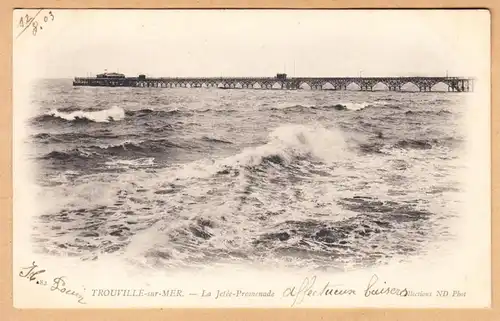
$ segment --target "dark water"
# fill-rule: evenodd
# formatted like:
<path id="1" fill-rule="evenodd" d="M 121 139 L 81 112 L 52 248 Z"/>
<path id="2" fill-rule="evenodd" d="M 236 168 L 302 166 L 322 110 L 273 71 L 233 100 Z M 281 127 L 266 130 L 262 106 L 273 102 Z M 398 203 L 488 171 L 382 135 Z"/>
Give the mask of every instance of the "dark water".
<path id="1" fill-rule="evenodd" d="M 464 136 L 461 124 L 466 95 L 455 93 L 417 93 L 250 90 L 129 88 L 72 88 L 70 80 L 41 82 L 33 99 L 39 111 L 29 121 L 31 159 L 38 165 L 37 184 L 43 186 L 39 199 L 41 211 L 33 225 L 36 250 L 54 255 L 73 256 L 95 260 L 111 255 L 149 266 L 188 266 L 228 262 L 347 268 L 383 263 L 395 257 L 411 258 L 432 250 L 436 244 L 453 237 L 449 227 L 460 206 L 461 189 L 456 174 L 462 163 Z"/>

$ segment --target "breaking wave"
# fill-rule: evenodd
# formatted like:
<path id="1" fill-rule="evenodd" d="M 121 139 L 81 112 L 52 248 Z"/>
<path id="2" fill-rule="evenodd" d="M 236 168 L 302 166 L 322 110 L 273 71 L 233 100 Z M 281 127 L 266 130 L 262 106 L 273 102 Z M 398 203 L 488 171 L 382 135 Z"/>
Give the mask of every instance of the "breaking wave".
<path id="1" fill-rule="evenodd" d="M 350 103 L 341 103 L 341 105 L 344 105 L 347 110 L 355 110 L 353 111 L 361 110 L 373 104 L 367 103 L 368 102 L 360 103 L 354 103 L 348 102 Z"/>
<path id="2" fill-rule="evenodd" d="M 320 126 L 315 128 L 302 125 L 284 125 L 277 128 L 269 134 L 268 140 L 267 144 L 245 149 L 241 153 L 227 159 L 223 163 L 228 164 L 251 165 L 258 165 L 264 162 L 268 162 L 278 164 L 289 164 L 296 158 L 311 157 L 321 161 L 334 161 L 341 158 L 345 154 L 347 145 L 341 132 L 334 129 L 327 129 Z"/>
<path id="3" fill-rule="evenodd" d="M 125 118 L 125 112 L 121 107 L 114 106 L 109 109 L 96 111 L 84 111 L 80 110 L 69 112 L 63 112 L 56 109 L 36 118 L 36 121 L 41 122 L 47 121 L 55 118 L 64 120 L 68 121 L 81 122 L 104 122 L 117 121 L 121 120 Z"/>

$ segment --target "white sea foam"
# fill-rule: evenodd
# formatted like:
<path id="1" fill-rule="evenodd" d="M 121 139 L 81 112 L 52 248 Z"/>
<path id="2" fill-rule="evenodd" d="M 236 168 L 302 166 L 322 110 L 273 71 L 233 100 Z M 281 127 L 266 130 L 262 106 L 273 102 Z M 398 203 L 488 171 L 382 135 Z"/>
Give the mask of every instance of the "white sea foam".
<path id="1" fill-rule="evenodd" d="M 121 108 L 117 106 L 114 106 L 109 109 L 98 111 L 92 111 L 88 112 L 80 110 L 68 113 L 62 112 L 57 111 L 59 110 L 52 110 L 47 114 L 52 116 L 61 118 L 70 121 L 77 119 L 85 119 L 96 122 L 103 122 L 116 121 L 121 120 L 125 118 L 125 111 Z"/>
<path id="2" fill-rule="evenodd" d="M 362 102 L 362 103 L 344 102 L 343 102 L 339 104 L 342 105 L 344 105 L 348 110 L 352 110 L 355 111 L 363 109 L 370 105 L 375 105 L 375 103 Z"/>
<path id="3" fill-rule="evenodd" d="M 149 158 L 127 159 L 113 159 L 106 162 L 105 165 L 106 165 L 111 168 L 117 168 L 138 167 L 148 167 L 153 165 L 154 163 L 154 158 Z"/>
<path id="4" fill-rule="evenodd" d="M 346 144 L 341 132 L 334 129 L 327 129 L 321 126 L 315 127 L 293 124 L 279 126 L 269 134 L 269 139 L 267 144 L 256 147 L 248 148 L 242 152 L 221 162 L 221 164 L 226 165 L 240 164 L 245 165 L 256 165 L 260 163 L 264 157 L 275 155 L 282 157 L 282 159 L 288 162 L 295 156 L 304 156 L 308 154 L 326 161 L 333 161 L 343 157 L 346 152 Z"/>

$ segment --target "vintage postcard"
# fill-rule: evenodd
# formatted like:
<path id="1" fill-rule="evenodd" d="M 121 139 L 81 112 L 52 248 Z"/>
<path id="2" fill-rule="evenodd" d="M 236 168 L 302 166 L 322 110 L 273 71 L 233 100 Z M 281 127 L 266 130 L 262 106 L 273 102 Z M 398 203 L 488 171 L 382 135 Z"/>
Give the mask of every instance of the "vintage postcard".
<path id="1" fill-rule="evenodd" d="M 231 308 L 235 307 L 304 308 L 412 307 L 417 308 L 483 308 L 491 304 L 490 231 L 491 211 L 490 172 L 490 13 L 486 10 L 68 10 L 44 8 L 13 11 L 13 295 L 16 308 L 109 308 L 138 307 Z"/>

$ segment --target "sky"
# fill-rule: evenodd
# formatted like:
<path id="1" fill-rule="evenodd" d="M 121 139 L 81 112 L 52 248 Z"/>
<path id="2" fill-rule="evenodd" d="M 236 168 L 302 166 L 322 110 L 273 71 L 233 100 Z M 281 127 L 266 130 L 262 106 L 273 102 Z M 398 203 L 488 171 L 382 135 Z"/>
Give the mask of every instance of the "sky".
<path id="1" fill-rule="evenodd" d="M 487 10 L 81 10 L 53 10 L 43 9 L 35 19 L 41 27 L 34 36 L 32 26 L 21 33 L 20 19 L 26 15 L 34 16 L 38 10 L 15 10 L 13 17 L 14 74 L 28 77 L 45 78 L 72 78 L 76 76 L 93 76 L 106 70 L 124 73 L 128 76 L 146 75 L 150 77 L 243 76 L 273 76 L 279 72 L 285 72 L 290 76 L 412 76 L 474 76 L 489 67 L 490 33 L 490 16 Z M 54 19 L 48 14 L 51 10 Z"/>

